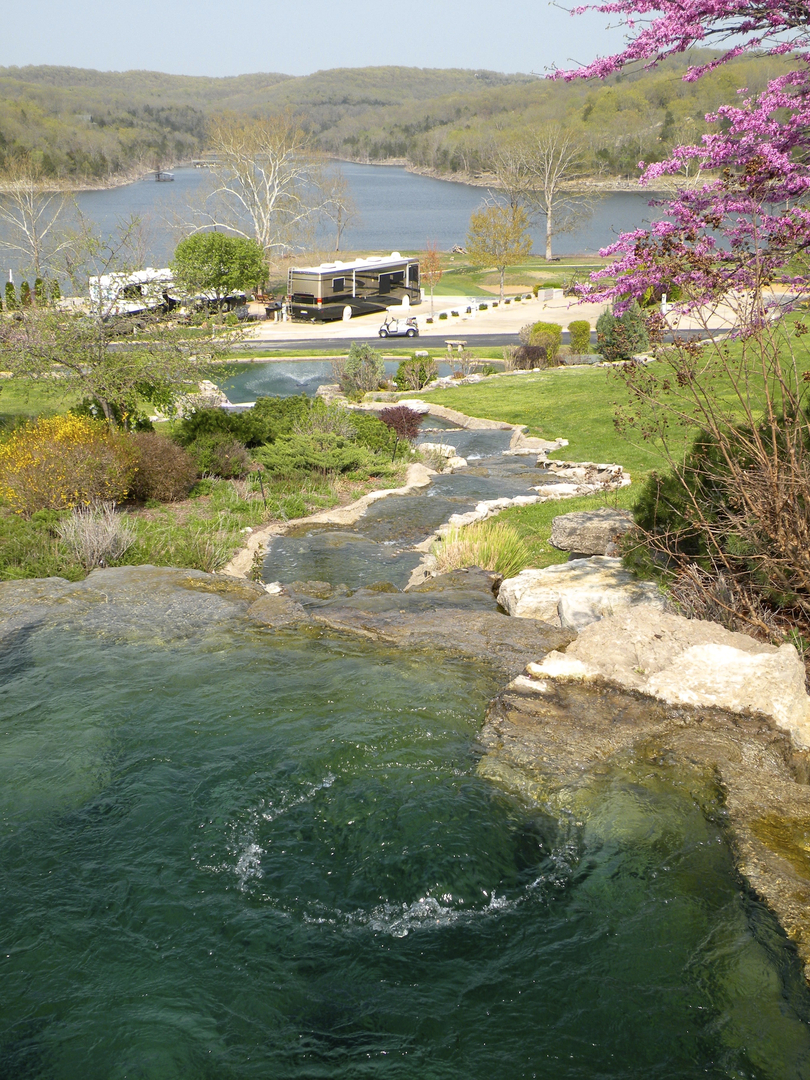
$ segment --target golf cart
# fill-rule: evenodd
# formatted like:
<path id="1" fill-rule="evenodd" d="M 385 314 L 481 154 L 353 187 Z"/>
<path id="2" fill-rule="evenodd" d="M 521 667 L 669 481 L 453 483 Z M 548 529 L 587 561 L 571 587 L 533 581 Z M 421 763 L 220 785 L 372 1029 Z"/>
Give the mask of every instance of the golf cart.
<path id="1" fill-rule="evenodd" d="M 418 336 L 419 332 L 416 318 L 405 318 L 397 319 L 389 316 L 385 320 L 379 330 L 379 336 L 383 338 L 393 336 L 402 336 L 413 337 Z"/>

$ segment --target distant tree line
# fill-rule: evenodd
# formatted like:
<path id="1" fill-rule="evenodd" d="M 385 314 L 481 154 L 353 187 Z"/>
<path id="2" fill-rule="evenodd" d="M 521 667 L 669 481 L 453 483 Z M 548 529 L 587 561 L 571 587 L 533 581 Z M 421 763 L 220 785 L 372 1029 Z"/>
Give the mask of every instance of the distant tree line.
<path id="1" fill-rule="evenodd" d="M 639 160 L 654 162 L 666 158 L 675 144 L 696 141 L 705 129 L 704 115 L 729 98 L 729 88 L 744 84 L 754 93 L 791 65 L 790 57 L 748 55 L 692 84 L 680 79 L 688 60 L 674 56 L 651 72 L 620 73 L 602 82 L 564 83 L 528 76 L 479 71 L 372 68 L 321 72 L 298 78 L 268 74 L 219 79 L 172 76 L 148 72 L 106 73 L 64 68 L 0 68 L 0 168 L 25 153 L 48 178 L 100 180 L 137 169 L 164 167 L 196 155 L 210 146 L 211 119 L 224 113 L 260 118 L 289 113 L 309 138 L 312 147 L 326 154 L 363 161 L 397 158 L 440 173 L 489 174 L 495 145 L 522 137 L 547 124 L 560 124 L 584 145 L 583 167 L 591 174 L 635 177 Z"/>

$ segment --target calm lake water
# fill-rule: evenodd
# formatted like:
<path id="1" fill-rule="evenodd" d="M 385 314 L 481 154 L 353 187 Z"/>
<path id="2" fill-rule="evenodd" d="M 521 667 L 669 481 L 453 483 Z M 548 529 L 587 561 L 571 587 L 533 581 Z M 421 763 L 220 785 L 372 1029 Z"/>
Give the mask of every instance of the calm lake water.
<path id="1" fill-rule="evenodd" d="M 561 819 L 511 797 L 476 775 L 476 735 L 496 682 L 478 665 L 321 633 L 265 630 L 205 617 L 179 620 L 171 603 L 143 611 L 149 590 L 126 604 L 95 603 L 80 620 L 56 606 L 45 621 L 7 640 L 0 658 L 0 926 L 0 1075 L 5 1080 L 182 1080 L 422 1078 L 426 1080 L 805 1080 L 810 1074 L 810 999 L 794 954 L 770 913 L 741 885 L 718 817 L 707 817 L 674 766 L 614 769 L 604 776 L 588 821 Z"/>
<path id="2" fill-rule="evenodd" d="M 342 245 L 343 250 L 420 250 L 434 240 L 443 251 L 464 244 L 471 213 L 480 206 L 486 195 L 485 189 L 424 177 L 407 172 L 404 168 L 344 163 L 340 166 L 348 181 L 362 218 L 345 230 Z M 157 183 L 152 178 L 110 190 L 77 193 L 77 202 L 82 212 L 108 234 L 134 213 L 143 220 L 145 247 L 144 263 L 159 266 L 168 264 L 180 234 L 174 231 L 188 204 L 197 201 L 212 177 L 206 169 L 178 168 L 173 183 Z M 555 254 L 591 254 L 612 241 L 621 232 L 643 225 L 655 212 L 648 206 L 649 194 L 639 193 L 610 194 L 597 204 L 594 214 L 575 232 L 558 236 L 554 243 Z M 19 278 L 19 265 L 0 244 L 0 264 L 5 276 L 10 265 Z M 544 235 L 541 229 L 534 229 L 535 252 L 544 252 Z M 334 238 L 324 234 L 322 241 L 328 250 Z"/>

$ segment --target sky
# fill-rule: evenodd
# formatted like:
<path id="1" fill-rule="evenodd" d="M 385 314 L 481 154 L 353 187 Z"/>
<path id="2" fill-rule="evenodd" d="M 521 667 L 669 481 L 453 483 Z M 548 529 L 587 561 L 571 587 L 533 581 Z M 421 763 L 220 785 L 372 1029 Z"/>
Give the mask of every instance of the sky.
<path id="1" fill-rule="evenodd" d="M 573 17 L 560 7 L 545 0 L 419 0 L 384 4 L 363 0 L 355 6 L 330 0 L 308 0 L 304 3 L 246 0 L 237 4 L 219 0 L 143 0 L 130 4 L 96 0 L 28 0 L 6 7 L 0 31 L 0 66 L 59 65 L 114 71 L 137 69 L 187 75 L 225 76 L 265 71 L 301 75 L 328 68 L 392 65 L 441 68 L 456 67 L 543 74 L 553 66 L 568 68 L 620 49 L 623 37 L 619 29 L 606 30 L 608 16 L 593 14 Z"/>

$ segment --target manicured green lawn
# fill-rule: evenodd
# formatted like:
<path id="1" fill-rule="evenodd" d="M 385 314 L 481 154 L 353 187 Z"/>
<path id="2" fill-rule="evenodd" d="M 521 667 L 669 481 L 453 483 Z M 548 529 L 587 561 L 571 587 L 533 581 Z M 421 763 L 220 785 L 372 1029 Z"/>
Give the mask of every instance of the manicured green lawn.
<path id="1" fill-rule="evenodd" d="M 61 391 L 56 380 L 39 383 L 21 379 L 3 378 L 0 382 L 0 427 L 4 417 L 11 418 L 26 416 L 52 415 L 65 412 L 78 401 L 74 393 L 66 394 Z"/>
<path id="2" fill-rule="evenodd" d="M 469 415 L 527 425 L 529 434 L 552 440 L 561 437 L 568 440 L 569 446 L 551 456 L 556 458 L 621 464 L 636 479 L 653 469 L 663 467 L 665 462 L 660 450 L 649 444 L 630 442 L 617 432 L 614 421 L 617 406 L 627 401 L 624 385 L 611 368 L 572 367 L 492 378 L 481 383 L 428 392 L 420 392 L 418 396 L 429 401 L 459 410 Z"/>

